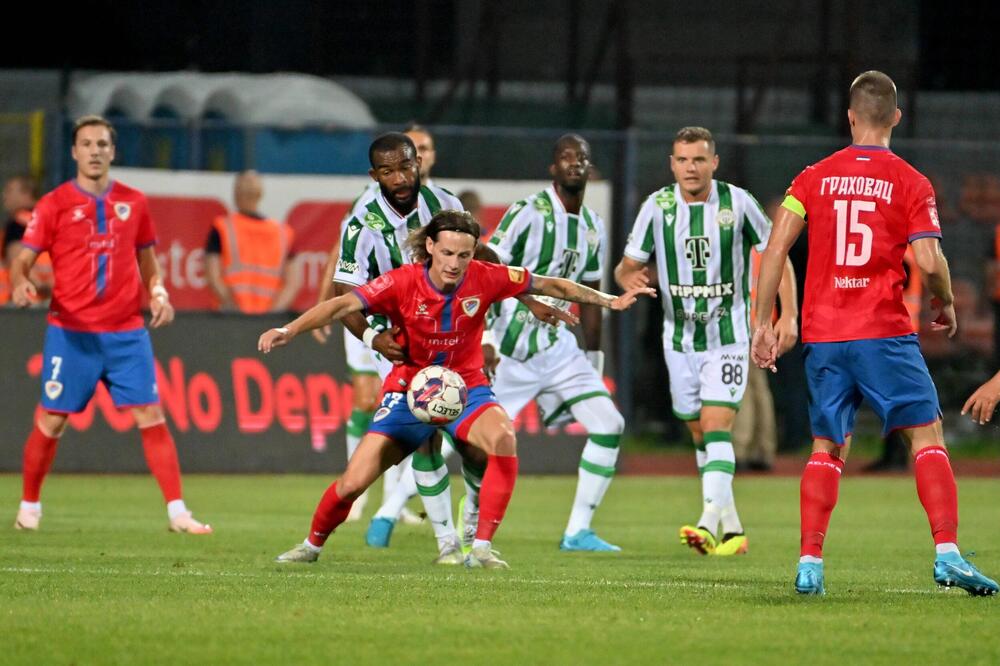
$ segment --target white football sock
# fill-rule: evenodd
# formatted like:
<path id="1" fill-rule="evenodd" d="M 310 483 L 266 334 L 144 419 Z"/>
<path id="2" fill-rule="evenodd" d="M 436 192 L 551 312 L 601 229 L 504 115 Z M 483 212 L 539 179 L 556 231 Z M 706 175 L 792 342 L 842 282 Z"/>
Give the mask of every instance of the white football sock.
<path id="1" fill-rule="evenodd" d="M 572 536 L 585 529 L 589 529 L 595 510 L 600 504 L 613 478 L 619 451 L 620 434 L 602 435 L 593 434 L 589 436 L 581 457 L 578 473 L 578 482 L 570 516 L 565 531 L 566 536 Z"/>
<path id="2" fill-rule="evenodd" d="M 172 520 L 183 514 L 188 513 L 188 510 L 183 499 L 168 501 L 167 508 L 168 517 Z"/>
<path id="3" fill-rule="evenodd" d="M 453 522 L 450 485 L 447 466 L 443 457 L 436 452 L 429 456 L 418 452 L 412 456 L 413 462 L 412 473 L 429 521 L 440 546 L 457 540 L 457 533 Z"/>

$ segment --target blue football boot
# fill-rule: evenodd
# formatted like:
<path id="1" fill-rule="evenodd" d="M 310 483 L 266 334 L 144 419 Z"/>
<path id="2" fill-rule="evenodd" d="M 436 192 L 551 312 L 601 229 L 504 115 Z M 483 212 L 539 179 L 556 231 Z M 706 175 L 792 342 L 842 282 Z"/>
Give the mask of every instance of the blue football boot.
<path id="1" fill-rule="evenodd" d="M 958 587 L 966 591 L 970 596 L 990 596 L 998 594 L 998 586 L 997 582 L 984 575 L 972 564 L 958 553 L 950 552 L 937 555 L 934 565 L 934 579 L 937 584 L 946 587 Z"/>
<path id="2" fill-rule="evenodd" d="M 365 535 L 365 542 L 368 546 L 376 548 L 385 548 L 389 547 L 390 539 L 395 523 L 392 519 L 380 517 L 374 517 L 371 521 Z"/>
<path id="3" fill-rule="evenodd" d="M 824 572 L 823 563 L 799 562 L 795 582 L 795 589 L 797 593 L 807 595 L 825 595 L 824 580 Z"/>

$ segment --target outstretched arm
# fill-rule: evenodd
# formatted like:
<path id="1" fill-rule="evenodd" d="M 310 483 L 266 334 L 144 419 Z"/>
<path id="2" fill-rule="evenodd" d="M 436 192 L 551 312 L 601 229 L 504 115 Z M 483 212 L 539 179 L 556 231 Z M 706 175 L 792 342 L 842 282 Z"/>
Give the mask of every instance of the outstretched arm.
<path id="1" fill-rule="evenodd" d="M 545 277 L 532 274 L 532 285 L 527 293 L 544 295 L 584 304 L 590 304 L 613 310 L 625 310 L 635 303 L 639 295 L 655 296 L 655 290 L 647 287 L 639 287 L 631 289 L 616 297 L 563 278 Z"/>
<path id="2" fill-rule="evenodd" d="M 364 306 L 361 300 L 353 293 L 349 293 L 325 301 L 314 306 L 293 321 L 280 328 L 273 328 L 266 331 L 260 336 L 258 343 L 258 350 L 268 354 L 272 348 L 286 345 L 298 334 L 321 327 L 352 313 L 362 311 Z"/>

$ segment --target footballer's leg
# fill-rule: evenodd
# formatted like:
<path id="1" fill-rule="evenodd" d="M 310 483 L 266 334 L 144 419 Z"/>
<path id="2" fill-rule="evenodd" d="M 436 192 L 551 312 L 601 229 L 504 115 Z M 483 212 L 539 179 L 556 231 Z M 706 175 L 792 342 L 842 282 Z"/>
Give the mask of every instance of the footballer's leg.
<path id="1" fill-rule="evenodd" d="M 174 440 L 166 424 L 164 413 L 159 405 L 148 405 L 140 407 L 135 407 L 131 410 L 141 436 L 144 455 L 150 471 L 156 480 L 166 503 L 168 516 L 168 529 L 172 532 L 200 535 L 211 534 L 213 531 L 210 525 L 203 524 L 193 518 L 183 499 L 180 469 Z"/>
<path id="2" fill-rule="evenodd" d="M 103 368 L 103 357 L 97 334 L 70 331 L 50 325 L 46 330 L 43 351 L 41 413 L 25 443 L 23 455 L 23 488 L 22 499 L 15 523 L 17 529 L 38 530 L 42 511 L 40 496 L 41 487 L 55 457 L 59 440 L 65 428 L 68 415 L 82 411 L 92 397 Z"/>
<path id="3" fill-rule="evenodd" d="M 479 521 L 479 499 L 483 478 L 487 465 L 487 455 L 480 449 L 462 442 L 457 441 L 446 435 L 445 440 L 451 442 L 451 446 L 459 453 L 462 463 L 462 471 L 465 493 L 459 503 L 459 520 L 458 529 L 463 554 L 468 554 L 474 541 Z"/>
<path id="4" fill-rule="evenodd" d="M 619 452 L 619 441 L 624 428 L 624 419 L 608 395 L 596 395 L 590 398 L 574 402 L 570 408 L 575 420 L 586 428 L 588 436 L 581 458 L 578 471 L 578 483 L 570 516 L 559 549 L 570 551 L 621 551 L 620 547 L 609 543 L 599 537 L 590 527 L 594 513 L 601 502 L 614 476 Z"/>
<path id="5" fill-rule="evenodd" d="M 351 363 L 350 350 L 348 357 L 351 376 L 353 405 L 346 429 L 347 458 L 350 459 L 360 442 L 370 423 L 378 402 L 380 383 L 375 367 L 355 367 L 356 363 Z M 360 520 L 367 499 L 366 492 L 353 503 L 348 521 Z M 345 347 L 352 347 L 346 343 L 349 339 L 359 342 L 350 335 L 345 335 Z M 365 348 L 365 352 L 370 351 Z"/>
<path id="6" fill-rule="evenodd" d="M 281 563 L 302 562 L 313 562 L 317 560 L 329 536 L 347 518 L 352 504 L 386 469 L 396 464 L 409 453 L 409 449 L 383 433 L 369 432 L 363 438 L 341 477 L 326 489 L 314 513 L 309 535 L 303 543 L 277 557 L 276 561 Z"/>
<path id="7" fill-rule="evenodd" d="M 512 423 L 504 410 L 497 404 L 489 387 L 476 387 L 471 390 L 465 414 L 457 421 L 448 426 L 448 430 L 456 439 L 465 441 L 487 453 L 487 465 L 481 488 L 479 506 L 480 514 L 473 546 L 465 561 L 466 567 L 507 568 L 506 562 L 500 560 L 492 549 L 492 539 L 504 516 L 516 482 L 518 463 L 516 452 L 516 439 Z"/>
<path id="8" fill-rule="evenodd" d="M 668 370 L 672 409 L 675 416 L 684 422 L 690 432 L 695 449 L 697 468 L 702 481 L 702 515 L 697 523 L 683 525 L 679 531 L 680 543 L 687 546 L 701 554 L 713 554 L 716 544 L 716 532 L 718 525 L 718 516 L 712 517 L 713 511 L 707 497 L 704 473 L 707 456 L 700 419 L 702 406 L 700 376 L 698 370 L 702 355 L 674 351 L 671 345 L 664 349 L 664 356 Z"/>
<path id="9" fill-rule="evenodd" d="M 42 485 L 55 457 L 60 437 L 65 430 L 68 416 L 60 413 L 42 412 L 35 424 L 24 445 L 22 473 L 22 497 L 14 526 L 16 529 L 38 530 L 42 513 L 40 495 Z"/>
<path id="10" fill-rule="evenodd" d="M 717 542 L 713 555 L 731 555 L 747 553 L 747 539 L 736 508 L 733 490 L 733 481 L 735 473 L 735 458 L 731 433 L 736 411 L 730 407 L 711 405 L 703 401 L 700 420 L 705 450 L 705 461 L 702 476 L 704 502 L 703 513 L 697 525 L 715 532 L 713 527 L 721 524 L 722 538 Z"/>
<path id="11" fill-rule="evenodd" d="M 413 455 L 413 473 L 417 489 L 432 527 L 437 543 L 439 556 L 435 559 L 435 564 L 462 564 L 463 560 L 459 539 L 453 522 L 450 483 L 448 471 L 445 459 L 440 450 L 440 437 L 435 434 L 431 441 L 424 444 Z"/>

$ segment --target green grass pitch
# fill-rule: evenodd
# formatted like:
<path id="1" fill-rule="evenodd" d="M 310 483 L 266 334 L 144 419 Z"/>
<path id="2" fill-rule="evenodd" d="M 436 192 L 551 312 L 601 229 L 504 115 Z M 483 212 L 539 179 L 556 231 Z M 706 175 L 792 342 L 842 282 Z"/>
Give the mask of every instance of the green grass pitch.
<path id="1" fill-rule="evenodd" d="M 144 476 L 52 476 L 45 487 L 45 516 L 39 533 L 21 533 L 11 529 L 20 485 L 18 476 L 0 475 L 0 496 L 7 498 L 0 536 L 0 664 L 479 664 L 858 663 L 1000 663 L 1000 600 L 937 590 L 931 576 L 933 548 L 911 478 L 845 479 L 827 542 L 827 595 L 823 598 L 797 598 L 792 588 L 798 538 L 798 481 L 791 478 L 737 478 L 735 493 L 751 542 L 748 556 L 728 558 L 700 557 L 677 544 L 676 530 L 701 510 L 697 479 L 622 477 L 614 482 L 594 524 L 601 535 L 625 548 L 621 554 L 565 554 L 556 550 L 574 489 L 574 478 L 522 477 L 496 544 L 513 568 L 505 572 L 433 567 L 434 547 L 429 527 L 398 526 L 389 550 L 371 550 L 361 543 L 365 522 L 342 526 L 316 565 L 278 566 L 271 559 L 303 538 L 315 503 L 330 479 L 318 476 L 190 476 L 185 479 L 188 503 L 218 531 L 208 538 L 167 534 L 164 512 L 152 479 Z M 962 547 L 979 552 L 975 560 L 987 575 L 1000 575 L 1000 509 L 996 479 L 960 479 Z M 462 482 L 452 479 L 456 503 Z"/>

